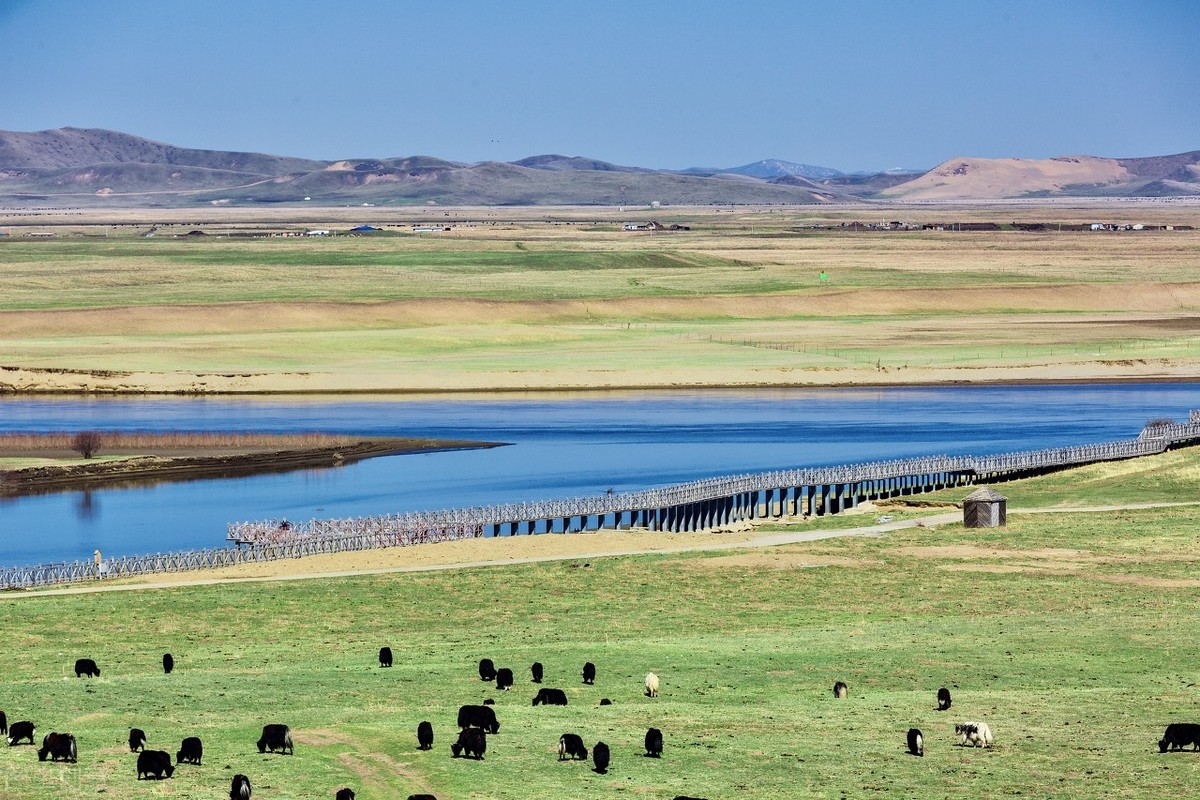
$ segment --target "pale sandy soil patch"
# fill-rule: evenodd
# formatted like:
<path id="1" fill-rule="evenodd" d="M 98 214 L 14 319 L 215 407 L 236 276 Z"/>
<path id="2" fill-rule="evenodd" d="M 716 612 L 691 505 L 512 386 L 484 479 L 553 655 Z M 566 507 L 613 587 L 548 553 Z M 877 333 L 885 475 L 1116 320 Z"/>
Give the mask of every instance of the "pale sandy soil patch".
<path id="1" fill-rule="evenodd" d="M 989 564 L 958 563 L 937 565 L 939 569 L 960 572 L 1000 573 L 1054 573 L 1077 572 L 1085 566 L 1076 562 L 1050 562 L 1037 563 Z"/>
<path id="2" fill-rule="evenodd" d="M 352 740 L 345 734 L 329 729 L 314 729 L 316 730 L 292 731 L 293 740 L 298 744 L 312 746 L 328 746 L 334 744 L 351 744 Z"/>
<path id="3" fill-rule="evenodd" d="M 706 544 L 746 542 L 755 536 L 752 531 L 722 534 L 700 533 L 686 534 L 606 531 L 593 534 L 550 534 L 476 539 L 307 557 L 299 559 L 243 564 L 227 568 L 156 575 L 128 583 L 188 583 L 200 580 L 275 577 L 331 572 L 364 572 L 410 568 L 428 568 L 485 562 L 521 562 L 531 558 L 558 559 L 638 552 L 653 552 Z"/>
<path id="4" fill-rule="evenodd" d="M 919 558 L 974 559 L 1017 558 L 1032 559 L 1067 559 L 1072 560 L 1089 559 L 1093 557 L 1089 551 L 1064 548 L 1048 548 L 1025 550 L 957 544 L 942 546 L 903 546 L 894 548 L 893 552 L 903 555 Z"/>

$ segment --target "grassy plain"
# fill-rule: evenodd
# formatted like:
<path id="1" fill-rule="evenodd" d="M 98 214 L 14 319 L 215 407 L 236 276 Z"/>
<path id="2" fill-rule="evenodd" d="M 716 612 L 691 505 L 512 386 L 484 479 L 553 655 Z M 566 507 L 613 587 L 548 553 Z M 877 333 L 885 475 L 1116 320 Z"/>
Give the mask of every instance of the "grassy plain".
<path id="1" fill-rule="evenodd" d="M 955 525 L 724 553 L 660 554 L 424 573 L 101 593 L 80 596 L 0 598 L 6 625 L 0 705 L 10 718 L 77 734 L 81 756 L 79 765 L 39 764 L 30 747 L 0 748 L 0 797 L 13 798 L 112 796 L 214 797 L 225 790 L 234 771 L 251 775 L 257 797 L 323 797 L 348 784 L 365 800 L 429 791 L 441 798 L 670 797 L 684 793 L 709 797 L 1019 796 L 1081 798 L 1187 796 L 1200 776 L 1200 758 L 1191 753 L 1159 755 L 1154 744 L 1169 721 L 1196 721 L 1200 511 L 1183 507 L 1079 514 L 1012 514 L 1006 530 L 966 531 Z M 138 784 L 124 738 L 131 725 L 146 729 L 152 746 L 174 751 L 184 735 L 202 736 L 206 765 L 183 768 L 161 785 Z M 457 705 L 494 696 L 501 725 L 482 763 L 451 759 L 448 751 Z M 585 764 L 556 763 L 555 741 L 566 730 L 609 743 L 614 755 L 609 776 L 594 775 Z M 288 722 L 296 732 L 296 756 L 259 756 L 253 745 L 262 722 Z M 532 709 L 528 664 L 543 661 L 548 685 L 567 689 L 570 706 Z M 988 720 L 998 740 L 991 751 L 958 748 L 951 733 L 955 720 Z M 517 689 L 499 693 L 477 679 L 474 664 L 484 655 L 515 669 Z M 1103 488 L 1084 489 L 1080 501 L 1140 492 L 1143 476 L 1112 472 Z M 1151 463 L 1168 484 L 1187 485 L 1199 458 L 1187 453 Z M 1075 472 L 1024 482 L 1026 494 L 1054 500 Z M 663 760 L 641 758 L 641 736 L 650 724 L 664 730 Z M 104 672 L 98 680 L 75 679 L 70 666 L 82 654 L 96 658 Z M 904 754 L 904 732 L 913 724 L 926 732 L 926 758 Z M 437 736 L 432 753 L 416 751 L 415 727 L 430 718 Z M 654 701 L 641 696 L 641 677 L 651 669 L 663 677 L 662 695 Z M 955 696 L 952 712 L 934 712 L 934 690 L 945 684 Z M 586 659 L 598 664 L 597 686 L 582 687 L 577 672 Z M 396 653 L 396 667 L 380 670 L 374 656 L 383 643 Z M 166 649 L 174 653 L 177 673 L 164 677 L 157 662 Z M 850 685 L 850 699 L 835 702 L 829 689 L 838 678 Z M 541 536 L 497 543 L 535 547 Z"/>
<path id="2" fill-rule="evenodd" d="M 1200 223 L 1200 205 L 1123 206 L 1109 203 L 1088 207 L 764 209 L 561 210 L 454 210 L 449 231 L 413 235 L 409 224 L 422 212 L 373 209 L 366 213 L 390 220 L 388 235 L 374 237 L 232 238 L 225 234 L 304 229 L 308 209 L 261 219 L 236 210 L 195 212 L 201 221 L 163 223 L 151 240 L 135 235 L 150 227 L 107 224 L 102 217 L 34 217 L 57 237 L 32 240 L 18 233 L 0 242 L 0 385 L 13 389 L 217 391 L 449 390 L 732 385 L 822 385 L 956 381 L 1187 377 L 1200 365 L 1200 232 L 849 231 L 836 226 L 866 216 L 914 222 L 1111 219 L 1181 224 Z M 692 225 L 691 232 L 621 232 L 620 221 L 651 216 Z M 173 238 L 199 228 L 209 236 Z"/>

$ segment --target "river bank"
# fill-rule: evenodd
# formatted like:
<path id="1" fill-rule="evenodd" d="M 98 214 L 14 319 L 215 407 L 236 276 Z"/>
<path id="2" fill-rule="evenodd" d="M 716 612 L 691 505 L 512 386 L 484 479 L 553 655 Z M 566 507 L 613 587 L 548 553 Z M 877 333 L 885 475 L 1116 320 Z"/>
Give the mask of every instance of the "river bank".
<path id="1" fill-rule="evenodd" d="M 202 374 L 45 369 L 1 367 L 0 393 L 21 396 L 90 394 L 122 396 L 320 395 L 389 394 L 393 395 L 501 393 L 505 392 L 646 391 L 716 389 L 861 388 L 993 385 L 1188 382 L 1197 381 L 1197 363 L 1188 359 L 1103 359 L 1069 364 L 940 366 L 857 365 L 833 367 L 801 367 L 711 366 L 703 368 L 669 367 L 655 370 L 578 368 L 511 370 L 504 373 L 449 373 L 435 369 L 405 371 L 403 385 L 396 385 L 394 373 L 271 372 L 232 374 Z"/>
<path id="2" fill-rule="evenodd" d="M 0 497 L 84 489 L 100 486 L 127 485 L 217 477 L 232 477 L 304 469 L 335 467 L 378 456 L 497 447 L 501 443 L 417 438 L 370 437 L 329 446 L 290 448 L 271 447 L 268 435 L 259 446 L 232 450 L 221 448 L 192 448 L 190 452 L 183 452 L 178 448 L 160 448 L 134 453 L 109 452 L 106 460 L 76 460 L 63 464 L 40 464 L 0 470 Z M 28 456 L 29 452 L 19 453 L 0 450 L 0 459 Z"/>

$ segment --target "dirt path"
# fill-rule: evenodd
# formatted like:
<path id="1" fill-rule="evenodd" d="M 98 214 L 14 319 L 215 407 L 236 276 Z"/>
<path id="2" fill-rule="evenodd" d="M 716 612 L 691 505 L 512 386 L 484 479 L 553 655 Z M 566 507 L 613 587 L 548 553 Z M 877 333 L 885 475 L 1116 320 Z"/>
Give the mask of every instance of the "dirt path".
<path id="1" fill-rule="evenodd" d="M 666 554 L 760 548 L 854 536 L 881 536 L 889 532 L 920 527 L 931 527 L 960 522 L 962 511 L 955 510 L 917 518 L 851 528 L 758 532 L 749 526 L 727 533 L 689 533 L 683 534 L 615 531 L 587 534 L 522 536 L 470 540 L 248 564 L 216 570 L 173 573 L 144 580 L 12 593 L 3 597 L 39 597 L 115 591 L 132 591 L 253 582 L 284 581 L 447 570 L 649 554 Z M 1009 514 L 1097 513 L 1200 505 L 1200 501 L 1072 507 L 1009 509 Z"/>

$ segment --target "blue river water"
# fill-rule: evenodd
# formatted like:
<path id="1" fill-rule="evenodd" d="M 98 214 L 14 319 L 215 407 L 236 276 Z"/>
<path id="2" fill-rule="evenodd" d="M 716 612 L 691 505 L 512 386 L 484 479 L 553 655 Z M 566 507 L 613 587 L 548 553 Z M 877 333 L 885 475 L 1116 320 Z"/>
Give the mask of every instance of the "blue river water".
<path id="1" fill-rule="evenodd" d="M 595 494 L 653 487 L 724 474 L 938 454 L 985 454 L 1134 437 L 1149 418 L 1185 419 L 1189 410 L 1200 407 L 1200 383 L 810 390 L 785 390 L 360 398 L 0 398 L 0 432 L 61 430 L 314 431 L 360 435 L 413 436 L 506 442 L 508 447 L 383 457 L 344 466 L 238 478 L 208 479 L 0 499 L 0 566 L 89 558 L 96 548 L 108 555 L 155 552 L 224 545 L 226 523 L 239 520 L 355 516 Z"/>

